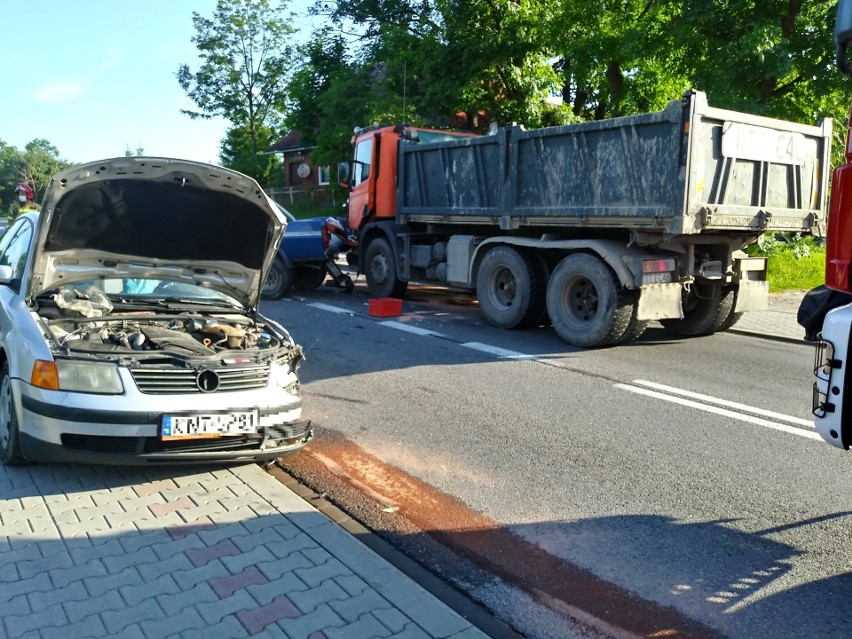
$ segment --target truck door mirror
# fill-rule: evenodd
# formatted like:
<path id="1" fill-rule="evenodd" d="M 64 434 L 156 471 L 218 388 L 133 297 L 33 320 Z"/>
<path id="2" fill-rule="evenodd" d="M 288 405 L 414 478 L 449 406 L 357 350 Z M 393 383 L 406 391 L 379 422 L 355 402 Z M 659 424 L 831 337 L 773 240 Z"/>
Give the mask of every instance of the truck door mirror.
<path id="1" fill-rule="evenodd" d="M 338 162 L 338 182 L 339 186 L 346 188 L 350 188 L 350 182 L 351 170 L 349 161 Z"/>
<path id="2" fill-rule="evenodd" d="M 840 71 L 847 74 L 851 72 L 850 68 L 847 61 L 846 51 L 847 47 L 852 40 L 852 0 L 840 0 L 838 4 L 835 28 L 836 60 L 837 65 Z"/>

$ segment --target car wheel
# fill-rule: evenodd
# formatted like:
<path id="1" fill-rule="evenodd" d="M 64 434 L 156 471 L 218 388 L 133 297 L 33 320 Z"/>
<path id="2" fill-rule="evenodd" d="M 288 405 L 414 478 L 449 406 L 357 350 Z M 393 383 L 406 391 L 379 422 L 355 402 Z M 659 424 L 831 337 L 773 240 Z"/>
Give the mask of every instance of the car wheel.
<path id="1" fill-rule="evenodd" d="M 378 238 L 369 243 L 365 256 L 365 262 L 367 285 L 370 295 L 377 298 L 403 298 L 409 282 L 399 279 L 397 274 L 396 265 L 393 251 L 389 243 L 383 238 Z"/>
<path id="2" fill-rule="evenodd" d="M 20 436 L 17 417 L 14 406 L 11 381 L 8 362 L 0 368 L 0 456 L 6 466 L 13 466 L 25 463 L 20 447 Z"/>
<path id="3" fill-rule="evenodd" d="M 276 259 L 268 274 L 261 291 L 261 297 L 265 299 L 279 299 L 285 295 L 289 290 L 291 286 L 293 277 L 292 270 L 280 259 Z"/>
<path id="4" fill-rule="evenodd" d="M 596 347 L 614 345 L 627 332 L 634 309 L 629 292 L 623 288 L 612 270 L 597 257 L 589 254 L 578 253 L 567 256 L 556 267 L 550 277 L 547 289 L 547 310 L 554 329 L 565 342 L 580 347 Z"/>
<path id="5" fill-rule="evenodd" d="M 293 273 L 293 287 L 301 291 L 308 291 L 313 290 L 320 286 L 325 280 L 327 275 L 324 266 L 303 266 L 294 266 Z"/>
<path id="6" fill-rule="evenodd" d="M 539 324 L 545 313 L 545 295 L 547 276 L 532 254 L 509 246 L 500 246 L 492 249 L 485 255 L 478 269 L 476 292 L 480 307 L 487 322 L 496 327 L 509 329 L 531 327 Z"/>

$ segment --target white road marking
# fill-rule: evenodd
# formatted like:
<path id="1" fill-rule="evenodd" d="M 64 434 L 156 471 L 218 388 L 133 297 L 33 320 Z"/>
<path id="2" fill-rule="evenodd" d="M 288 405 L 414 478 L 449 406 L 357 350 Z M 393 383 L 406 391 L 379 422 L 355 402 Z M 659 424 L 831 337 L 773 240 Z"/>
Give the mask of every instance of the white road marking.
<path id="1" fill-rule="evenodd" d="M 426 336 L 445 337 L 445 336 L 437 332 L 404 323 L 393 321 L 383 321 L 379 324 L 392 328 L 419 335 Z"/>
<path id="2" fill-rule="evenodd" d="M 698 409 L 703 411 L 712 413 L 779 431 L 822 442 L 820 435 L 815 432 L 784 424 L 778 423 L 715 406 L 705 404 L 685 398 L 669 395 L 649 389 L 617 383 L 615 387 L 623 390 Z"/>
<path id="3" fill-rule="evenodd" d="M 784 421 L 813 429 L 814 425 L 812 421 L 806 420 L 799 418 L 726 400 L 648 381 L 642 380 L 633 380 L 632 383 L 641 386 L 645 386 L 654 389 L 673 394 L 680 395 L 701 401 L 767 417 L 773 419 Z"/>
<path id="4" fill-rule="evenodd" d="M 318 309 L 340 314 L 351 314 L 354 312 L 349 309 L 340 307 L 338 307 L 321 303 L 310 303 L 307 305 Z"/>
<path id="5" fill-rule="evenodd" d="M 475 350 L 491 354 L 499 357 L 517 359 L 538 359 L 536 356 L 509 350 L 477 342 L 468 342 L 466 343 L 462 343 L 461 346 Z"/>

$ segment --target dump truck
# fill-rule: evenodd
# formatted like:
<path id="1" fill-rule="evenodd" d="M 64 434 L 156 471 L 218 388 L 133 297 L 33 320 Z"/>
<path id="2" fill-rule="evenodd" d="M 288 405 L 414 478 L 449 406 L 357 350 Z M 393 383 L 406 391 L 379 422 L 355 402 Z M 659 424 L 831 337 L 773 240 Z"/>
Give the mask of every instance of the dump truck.
<path id="1" fill-rule="evenodd" d="M 710 107 L 704 92 L 690 91 L 659 112 L 532 130 L 514 124 L 482 136 L 399 125 L 354 130 L 352 159 L 338 168 L 349 190 L 349 224 L 359 237 L 358 266 L 373 297 L 402 297 L 410 281 L 435 282 L 474 291 L 486 322 L 509 330 L 549 322 L 565 342 L 580 347 L 608 346 L 635 340 L 654 319 L 679 336 L 707 335 L 731 327 L 744 312 L 767 307 L 766 259 L 749 256 L 742 250 L 767 232 L 821 233 L 824 227 L 832 120 L 806 125 Z"/>

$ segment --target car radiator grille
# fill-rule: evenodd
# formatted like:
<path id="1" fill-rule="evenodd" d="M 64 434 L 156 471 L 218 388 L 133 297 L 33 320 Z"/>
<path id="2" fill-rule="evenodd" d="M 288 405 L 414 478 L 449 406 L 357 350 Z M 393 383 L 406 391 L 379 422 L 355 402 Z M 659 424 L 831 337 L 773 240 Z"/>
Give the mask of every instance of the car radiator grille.
<path id="1" fill-rule="evenodd" d="M 129 370 L 140 392 L 147 394 L 163 394 L 202 393 L 197 380 L 200 371 L 196 370 L 172 369 L 156 369 L 141 368 Z M 219 384 L 216 392 L 238 391 L 262 388 L 267 385 L 269 376 L 269 368 L 265 366 L 211 369 L 218 373 Z"/>

